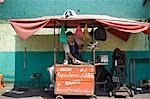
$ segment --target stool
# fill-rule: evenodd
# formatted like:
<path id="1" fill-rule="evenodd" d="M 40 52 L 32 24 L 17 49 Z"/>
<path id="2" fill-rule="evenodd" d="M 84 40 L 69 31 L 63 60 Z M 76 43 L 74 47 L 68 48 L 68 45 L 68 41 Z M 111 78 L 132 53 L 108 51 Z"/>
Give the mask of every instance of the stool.
<path id="1" fill-rule="evenodd" d="M 4 78 L 3 74 L 0 74 L 0 89 L 5 88 L 5 85 Z"/>
<path id="2" fill-rule="evenodd" d="M 30 78 L 32 79 L 33 86 L 37 86 L 37 84 L 39 88 L 40 86 L 41 81 L 42 73 L 33 73 Z"/>

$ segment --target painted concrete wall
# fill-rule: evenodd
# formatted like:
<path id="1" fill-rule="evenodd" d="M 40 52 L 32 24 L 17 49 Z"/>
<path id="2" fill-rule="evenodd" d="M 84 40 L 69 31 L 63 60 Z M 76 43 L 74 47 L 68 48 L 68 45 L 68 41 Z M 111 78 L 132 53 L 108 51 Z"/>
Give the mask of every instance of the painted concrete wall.
<path id="1" fill-rule="evenodd" d="M 33 35 L 36 35 L 32 37 L 31 37 L 25 41 L 21 41 L 17 36 L 14 30 L 9 23 L 5 22 L 7 21 L 0 21 L 3 24 L 0 24 L 1 29 L 0 34 L 0 42 L 1 40 L 0 51 L 3 52 L 7 52 L 22 51 L 24 50 L 24 46 L 26 46 L 28 49 L 28 51 L 53 51 L 53 47 L 54 47 L 53 43 L 54 39 L 53 33 L 53 29 L 42 29 Z M 145 51 L 149 50 L 149 46 L 148 35 L 146 35 L 143 33 L 131 34 L 128 40 L 129 41 L 125 41 L 108 32 L 107 33 L 107 39 L 105 42 L 101 41 L 99 41 L 99 46 L 98 44 L 99 51 L 112 51 L 117 47 L 121 48 L 122 50 L 131 51 Z M 56 37 L 56 46 L 57 48 L 59 44 L 59 46 L 61 51 L 62 51 L 62 44 L 58 43 L 58 38 L 57 40 L 58 34 Z M 85 41 L 84 40 L 85 46 L 88 42 L 89 44 L 89 40 Z M 89 51 L 86 46 L 84 48 L 85 51 Z M 60 31 L 60 29 L 57 29 L 56 32 L 59 33 Z M 75 29 L 70 30 L 73 32 L 75 32 Z"/>
<path id="2" fill-rule="evenodd" d="M 23 84 L 23 82 L 27 82 L 25 83 L 28 84 L 32 82 L 30 76 L 35 72 L 41 72 L 43 75 L 43 82 L 47 84 L 49 81 L 48 71 L 47 70 L 48 66 L 53 64 L 53 39 L 54 41 L 52 34 L 53 30 L 49 29 L 43 29 L 38 32 L 27 40 L 26 41 L 22 41 L 17 37 L 15 32 L 11 26 L 11 25 L 4 21 L 0 21 L 4 24 L 0 24 L 1 29 L 0 36 L 0 67 L 1 65 L 0 72 L 4 73 L 7 81 L 13 81 L 15 75 L 15 81 L 18 86 Z M 108 54 L 110 59 L 110 63 L 109 64 L 108 69 L 110 69 L 112 65 L 111 64 L 112 51 L 117 47 L 118 47 L 127 52 L 127 63 L 128 65 L 129 58 L 132 57 L 149 57 L 150 54 L 149 49 L 149 45 L 148 36 L 141 33 L 136 34 L 132 34 L 127 42 L 124 41 L 110 33 L 107 32 L 107 40 L 104 42 L 100 41 L 98 46 L 99 50 L 97 50 L 97 55 L 104 54 Z M 86 46 L 84 48 L 84 52 L 83 56 L 85 61 L 90 60 L 91 60 L 91 55 L 92 55 L 89 49 L 88 50 Z M 24 61 L 24 47 L 26 47 L 27 51 L 27 62 L 25 70 L 26 75 L 24 79 L 23 73 L 24 71 L 23 67 Z M 144 74 L 145 70 L 148 74 L 149 66 L 148 68 L 149 62 L 138 62 L 138 65 L 140 69 L 141 65 L 145 67 L 146 68 L 142 70 Z M 59 43 L 59 49 L 61 52 L 56 54 L 62 57 L 57 57 L 59 62 L 62 62 L 64 58 L 63 57 L 63 53 L 62 44 Z M 147 75 L 140 75 L 137 79 L 147 79 L 150 77 Z M 88 42 L 89 41 L 85 41 L 85 46 Z M 58 42 L 56 42 L 56 46 L 58 47 Z"/>
<path id="3" fill-rule="evenodd" d="M 118 17 L 133 18 L 146 18 L 150 16 L 150 2 L 143 6 L 143 1 L 145 0 L 37 0 L 5 0 L 5 2 L 4 4 L 0 4 L 0 18 L 6 19 L 9 18 L 24 18 L 44 16 L 55 15 L 61 15 L 67 9 L 71 9 L 75 10 L 78 14 L 104 14 Z"/>
<path id="4" fill-rule="evenodd" d="M 31 74 L 35 72 L 41 72 L 43 75 L 42 81 L 46 83 L 46 86 L 49 82 L 49 78 L 47 68 L 48 66 L 53 64 L 53 38 L 50 34 L 54 31 L 50 29 L 43 29 L 38 32 L 33 36 L 24 42 L 20 41 L 13 29 L 6 21 L 0 20 L 0 73 L 4 74 L 7 81 L 14 81 L 14 75 L 15 79 L 16 86 L 20 86 L 24 84 L 25 81 L 28 86 L 32 82 L 30 78 Z M 43 16 L 54 15 L 58 15 L 62 14 L 66 9 L 71 8 L 79 14 L 105 14 L 113 16 L 129 18 L 146 18 L 150 17 L 150 2 L 144 6 L 142 4 L 144 0 L 37 0 L 22 0 L 5 0 L 5 4 L 0 4 L 0 19 L 15 18 L 27 18 Z M 103 54 L 108 54 L 110 59 L 110 65 L 106 68 L 111 69 L 111 61 L 112 51 L 117 47 L 118 47 L 127 52 L 127 64 L 130 57 L 150 57 L 149 46 L 150 44 L 148 40 L 148 36 L 142 33 L 136 34 L 132 34 L 127 42 L 120 39 L 110 33 L 107 33 L 108 38 L 106 42 L 99 42 L 99 51 L 96 53 Z M 150 67 L 148 67 L 150 63 L 145 61 L 141 61 L 136 63 L 138 68 L 137 73 L 137 77 L 138 75 L 137 81 L 141 79 L 150 79 L 149 74 Z M 27 49 L 27 62 L 25 72 L 25 79 L 23 75 L 24 71 L 23 67 L 24 55 L 24 49 L 25 45 Z M 89 50 L 85 48 L 84 57 L 85 55 L 86 60 L 90 59 L 91 54 Z M 61 63 L 64 58 L 58 57 Z M 63 56 L 63 52 L 61 52 L 57 55 Z M 142 72 L 142 76 L 141 74 L 140 70 Z"/>

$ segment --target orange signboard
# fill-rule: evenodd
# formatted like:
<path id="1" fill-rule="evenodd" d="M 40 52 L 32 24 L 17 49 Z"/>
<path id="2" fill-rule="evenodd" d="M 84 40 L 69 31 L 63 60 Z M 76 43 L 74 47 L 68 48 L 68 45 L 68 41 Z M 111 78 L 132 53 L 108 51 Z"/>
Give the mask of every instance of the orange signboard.
<path id="1" fill-rule="evenodd" d="M 91 65 L 63 65 L 57 64 L 56 67 L 55 72 L 68 72 L 66 73 L 70 72 L 73 73 L 71 72 L 82 73 L 94 73 L 95 71 L 95 67 Z"/>
<path id="2" fill-rule="evenodd" d="M 64 95 L 85 95 L 89 96 L 94 94 L 94 81 L 95 67 L 91 65 L 63 65 L 57 64 L 55 70 L 56 77 L 55 94 Z"/>
<path id="3" fill-rule="evenodd" d="M 77 73 L 79 74 L 72 72 L 74 73 L 67 73 L 60 72 L 56 73 L 56 80 L 62 80 L 75 81 L 93 81 L 94 79 L 94 74 L 92 73 Z"/>
<path id="4" fill-rule="evenodd" d="M 71 65 L 67 66 L 64 66 L 56 65 L 56 79 L 58 80 L 62 80 L 77 81 L 92 81 L 94 80 L 94 76 L 95 70 L 93 66 L 81 66 L 79 65 L 75 66 L 77 65 L 69 66 Z"/>
<path id="5" fill-rule="evenodd" d="M 89 96 L 94 94 L 94 82 L 82 82 L 76 81 L 78 82 L 72 81 L 57 81 L 56 84 L 55 90 L 55 94 L 60 95 L 84 95 Z"/>

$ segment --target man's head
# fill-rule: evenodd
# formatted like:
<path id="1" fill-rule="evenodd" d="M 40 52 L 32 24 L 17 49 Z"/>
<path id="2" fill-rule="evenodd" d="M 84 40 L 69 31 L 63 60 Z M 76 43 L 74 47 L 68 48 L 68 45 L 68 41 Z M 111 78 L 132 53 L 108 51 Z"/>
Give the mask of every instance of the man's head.
<path id="1" fill-rule="evenodd" d="M 73 43 L 74 41 L 74 34 L 70 31 L 69 31 L 66 33 L 67 37 L 69 43 Z"/>

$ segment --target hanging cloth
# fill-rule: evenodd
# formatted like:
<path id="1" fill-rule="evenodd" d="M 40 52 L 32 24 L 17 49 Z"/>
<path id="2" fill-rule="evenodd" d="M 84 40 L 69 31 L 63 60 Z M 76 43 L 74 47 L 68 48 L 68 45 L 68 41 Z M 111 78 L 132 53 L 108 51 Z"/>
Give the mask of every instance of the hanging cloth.
<path id="1" fill-rule="evenodd" d="M 80 25 L 78 25 L 76 30 L 75 35 L 74 33 L 75 38 L 83 38 L 83 33 Z"/>
<path id="2" fill-rule="evenodd" d="M 83 31 L 84 36 L 83 34 L 83 39 L 89 39 L 90 37 L 88 30 L 87 24 L 85 24 L 84 33 Z"/>
<path id="3" fill-rule="evenodd" d="M 96 41 L 97 40 L 106 41 L 107 36 L 105 30 L 103 26 L 99 25 L 97 29 L 94 31 L 94 36 Z"/>
<path id="4" fill-rule="evenodd" d="M 62 43 L 67 43 L 67 37 L 65 33 L 65 29 L 63 24 L 61 27 L 61 32 L 59 37 L 59 41 Z"/>
<path id="5" fill-rule="evenodd" d="M 128 40 L 131 34 L 132 33 L 120 31 L 115 29 L 109 28 L 111 29 L 106 30 L 109 32 L 123 40 L 126 41 Z"/>

